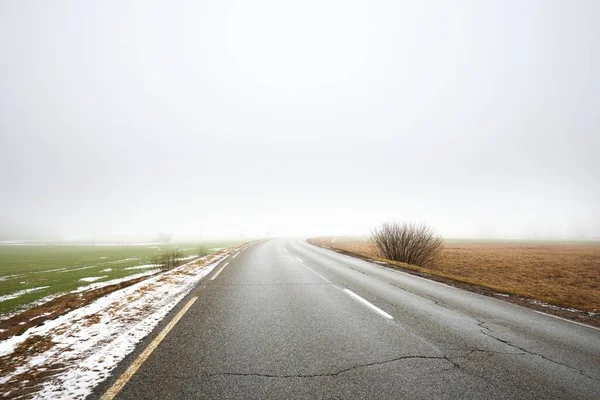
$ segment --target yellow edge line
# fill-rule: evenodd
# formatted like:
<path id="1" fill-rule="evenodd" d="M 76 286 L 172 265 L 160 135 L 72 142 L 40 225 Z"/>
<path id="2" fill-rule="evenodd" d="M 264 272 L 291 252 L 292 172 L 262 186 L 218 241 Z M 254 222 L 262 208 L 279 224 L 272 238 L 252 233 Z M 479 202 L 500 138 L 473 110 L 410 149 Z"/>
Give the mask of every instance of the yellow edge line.
<path id="1" fill-rule="evenodd" d="M 210 280 L 214 280 L 223 270 L 229 263 L 230 262 L 225 263 L 210 279 Z"/>
<path id="2" fill-rule="evenodd" d="M 197 299 L 197 295 L 189 301 L 150 344 L 148 346 L 110 388 L 107 390 L 101 398 L 101 400 L 112 400 L 121 390 L 160 343 L 188 310 Z"/>

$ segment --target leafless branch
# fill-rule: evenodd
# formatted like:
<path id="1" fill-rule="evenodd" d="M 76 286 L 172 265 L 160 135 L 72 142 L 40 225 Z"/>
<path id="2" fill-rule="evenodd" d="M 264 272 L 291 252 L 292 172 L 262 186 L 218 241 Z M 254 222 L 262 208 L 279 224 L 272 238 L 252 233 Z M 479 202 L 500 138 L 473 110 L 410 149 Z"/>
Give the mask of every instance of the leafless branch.
<path id="1" fill-rule="evenodd" d="M 386 222 L 377 227 L 372 231 L 371 236 L 372 240 L 376 243 L 380 255 L 384 258 L 392 260 L 420 266 L 427 266 L 438 256 L 443 247 L 443 240 L 430 227 L 425 224 L 419 224 L 408 222 L 403 223 L 393 222 Z"/>

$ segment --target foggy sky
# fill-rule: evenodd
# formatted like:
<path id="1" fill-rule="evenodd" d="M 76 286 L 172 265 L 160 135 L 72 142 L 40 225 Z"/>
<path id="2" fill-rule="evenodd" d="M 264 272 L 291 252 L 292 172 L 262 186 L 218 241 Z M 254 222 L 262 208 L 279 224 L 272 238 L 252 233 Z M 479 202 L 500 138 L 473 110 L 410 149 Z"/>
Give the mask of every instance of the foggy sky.
<path id="1" fill-rule="evenodd" d="M 4 238 L 18 232 L 89 239 L 94 226 L 99 237 L 150 237 L 163 230 L 178 238 L 269 235 L 363 234 L 385 219 L 426 221 L 448 237 L 547 237 L 600 238 L 600 37 L 598 1 L 294 1 L 7 1 L 0 2 L 0 230 Z"/>

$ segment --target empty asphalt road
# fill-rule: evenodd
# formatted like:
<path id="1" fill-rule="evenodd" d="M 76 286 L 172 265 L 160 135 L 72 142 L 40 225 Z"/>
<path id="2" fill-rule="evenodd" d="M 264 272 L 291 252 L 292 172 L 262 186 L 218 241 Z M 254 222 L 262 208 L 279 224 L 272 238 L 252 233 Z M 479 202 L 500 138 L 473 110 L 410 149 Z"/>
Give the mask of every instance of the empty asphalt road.
<path id="1" fill-rule="evenodd" d="M 412 399 L 600 399 L 600 330 L 558 319 L 508 303 L 419 278 L 313 246 L 300 239 L 276 239 L 256 243 L 226 260 L 201 282 L 192 295 L 198 298 L 117 395 L 118 399 L 224 398 L 229 399 L 267 398 Z M 137 355 L 131 355 L 114 375 L 119 375 Z M 92 397 L 99 397 L 115 380 L 101 386 Z"/>

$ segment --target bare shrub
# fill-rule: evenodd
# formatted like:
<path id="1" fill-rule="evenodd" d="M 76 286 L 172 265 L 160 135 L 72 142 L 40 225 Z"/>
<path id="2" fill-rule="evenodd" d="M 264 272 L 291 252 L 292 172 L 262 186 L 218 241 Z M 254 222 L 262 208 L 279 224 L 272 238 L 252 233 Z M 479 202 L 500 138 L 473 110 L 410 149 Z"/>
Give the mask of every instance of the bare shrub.
<path id="1" fill-rule="evenodd" d="M 158 255 L 152 260 L 152 264 L 154 264 L 156 269 L 162 271 L 166 271 L 174 268 L 181 265 L 184 262 L 180 259 L 184 258 L 184 253 L 180 250 L 171 250 Z"/>
<path id="2" fill-rule="evenodd" d="M 197 253 L 198 257 L 203 257 L 209 254 L 209 253 L 208 249 L 204 246 L 199 246 Z"/>
<path id="3" fill-rule="evenodd" d="M 381 257 L 391 260 L 398 261 L 420 266 L 427 266 L 438 256 L 443 247 L 443 239 L 433 231 L 430 227 L 425 224 L 419 224 L 407 222 L 403 223 L 393 222 L 386 222 L 375 228 L 371 233 L 372 240 L 376 245 Z"/>

